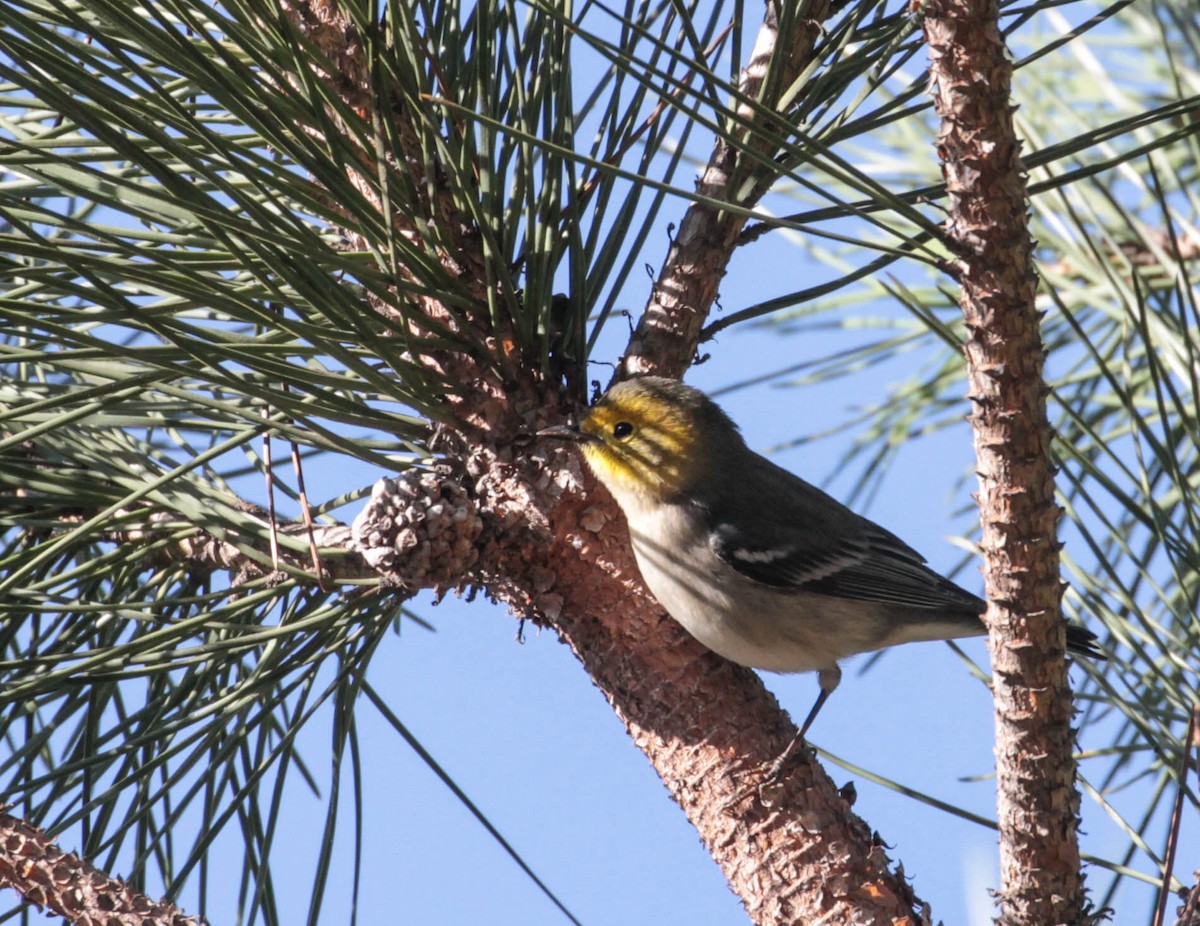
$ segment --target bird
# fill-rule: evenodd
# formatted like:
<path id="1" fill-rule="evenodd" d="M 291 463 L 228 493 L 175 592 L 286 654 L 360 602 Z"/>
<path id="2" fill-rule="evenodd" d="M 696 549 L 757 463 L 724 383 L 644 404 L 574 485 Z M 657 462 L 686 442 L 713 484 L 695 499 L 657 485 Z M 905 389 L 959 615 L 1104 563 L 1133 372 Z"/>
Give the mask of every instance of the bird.
<path id="1" fill-rule="evenodd" d="M 643 376 L 616 382 L 575 425 L 556 425 L 538 431 L 540 436 L 577 442 L 591 471 L 608 490 L 624 514 L 635 558 L 646 586 L 668 614 L 708 649 L 742 666 L 780 673 L 817 672 L 820 691 L 793 744 L 802 739 L 841 680 L 840 662 L 852 656 L 910 642 L 954 639 L 984 635 L 985 601 L 931 569 L 921 555 L 892 532 L 851 510 L 828 494 L 749 448 L 733 420 L 706 393 L 671 378 Z M 1067 624 L 1066 639 L 1070 652 L 1103 659 L 1094 634 L 1080 625 Z"/>

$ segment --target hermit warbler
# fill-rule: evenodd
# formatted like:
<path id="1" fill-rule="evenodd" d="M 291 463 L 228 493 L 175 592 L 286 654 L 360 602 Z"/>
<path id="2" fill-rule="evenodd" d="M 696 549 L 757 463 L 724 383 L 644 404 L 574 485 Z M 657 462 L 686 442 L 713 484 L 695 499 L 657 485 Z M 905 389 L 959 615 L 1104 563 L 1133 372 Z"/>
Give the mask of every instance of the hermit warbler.
<path id="1" fill-rule="evenodd" d="M 784 673 L 818 671 L 821 693 L 801 729 L 802 736 L 840 680 L 839 662 L 851 655 L 909 642 L 984 635 L 984 601 L 928 568 L 923 557 L 886 529 L 856 514 L 830 496 L 748 448 L 733 421 L 704 393 L 674 380 L 647 376 L 614 384 L 576 427 L 557 426 L 538 433 L 578 441 L 591 469 L 612 495 L 626 516 L 635 556 L 645 583 L 666 611 L 707 648 L 741 665 Z M 1095 656 L 1094 635 L 1080 626 L 1067 626 L 1068 646 L 1078 652 Z"/>

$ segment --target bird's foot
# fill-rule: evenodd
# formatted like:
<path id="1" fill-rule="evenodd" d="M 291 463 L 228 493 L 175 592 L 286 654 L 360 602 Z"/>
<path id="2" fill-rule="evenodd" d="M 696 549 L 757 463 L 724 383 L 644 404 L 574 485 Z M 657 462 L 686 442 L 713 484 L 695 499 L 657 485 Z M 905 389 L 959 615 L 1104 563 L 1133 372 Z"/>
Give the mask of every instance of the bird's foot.
<path id="1" fill-rule="evenodd" d="M 774 760 L 761 780 L 741 788 L 722 808 L 723 812 L 732 813 L 733 809 L 749 798 L 757 795 L 761 803 L 768 808 L 775 804 L 784 785 L 788 768 L 800 756 L 802 749 L 806 744 L 802 730 L 791 741 L 783 752 Z M 744 779 L 756 775 L 757 770 L 748 770 L 737 774 L 737 779 Z"/>

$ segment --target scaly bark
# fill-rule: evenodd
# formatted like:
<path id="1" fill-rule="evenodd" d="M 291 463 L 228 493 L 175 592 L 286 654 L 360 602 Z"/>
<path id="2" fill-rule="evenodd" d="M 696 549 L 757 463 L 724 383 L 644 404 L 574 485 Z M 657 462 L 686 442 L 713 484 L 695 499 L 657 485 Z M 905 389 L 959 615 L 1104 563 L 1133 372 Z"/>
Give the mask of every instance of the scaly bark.
<path id="1" fill-rule="evenodd" d="M 69 922 L 83 925 L 100 924 L 107 926 L 199 926 L 200 921 L 187 916 L 168 902 L 151 900 L 119 880 L 110 878 L 76 855 L 64 852 L 42 831 L 7 813 L 0 812 L 0 887 L 11 887 L 21 892 L 27 902 L 61 916 Z"/>
<path id="2" fill-rule="evenodd" d="M 696 202 L 686 212 L 619 367 L 618 378 L 649 374 L 680 377 L 692 362 L 704 323 L 717 297 L 719 287 L 747 216 Z M 787 0 L 796 8 L 790 29 L 780 32 L 777 0 L 767 0 L 764 22 L 738 87 L 743 97 L 758 100 L 769 75 L 774 86 L 787 88 L 811 61 L 815 43 L 833 4 L 826 0 Z M 753 207 L 778 177 L 750 158 L 741 155 L 729 138 L 719 136 L 697 187 L 698 194 L 745 208 Z M 744 146 L 761 154 L 773 154 L 769 131 L 779 131 L 780 124 L 765 125 L 755 108 L 742 103 L 738 108 L 739 118 L 756 123 L 757 130 L 742 136 Z M 770 100 L 762 102 L 770 109 Z"/>
<path id="3" fill-rule="evenodd" d="M 924 26 L 931 63 L 931 88 L 941 124 L 937 146 L 950 198 L 946 235 L 953 250 L 967 332 L 966 353 L 980 488 L 979 501 L 996 710 L 996 747 L 1001 860 L 1000 922 L 1012 926 L 1081 923 L 1084 897 L 1077 835 L 1079 798 L 1075 788 L 1071 695 L 1067 677 L 1056 527 L 1061 513 L 1055 501 L 1043 368 L 1044 353 L 1035 301 L 1037 283 L 1027 222 L 1026 187 L 1010 99 L 1012 68 L 999 27 L 997 0 L 928 0 L 924 6 Z"/>
<path id="4" fill-rule="evenodd" d="M 1200 926 L 1200 869 L 1193 873 L 1194 883 L 1187 895 L 1183 904 L 1178 908 L 1175 926 Z"/>
<path id="5" fill-rule="evenodd" d="M 775 787 L 758 791 L 762 776 L 794 736 L 795 728 L 756 675 L 706 651 L 661 610 L 641 585 L 616 507 L 607 499 L 599 500 L 574 453 L 556 444 L 549 451 L 557 458 L 531 479 L 514 476 L 510 485 L 528 512 L 550 502 L 544 517 L 553 532 L 553 542 L 511 543 L 500 537 L 484 551 L 489 590 L 520 612 L 545 613 L 573 650 L 686 814 L 756 924 L 854 923 L 917 926 L 925 921 L 907 883 L 891 869 L 880 839 L 858 818 L 811 755 L 805 752 Z"/>

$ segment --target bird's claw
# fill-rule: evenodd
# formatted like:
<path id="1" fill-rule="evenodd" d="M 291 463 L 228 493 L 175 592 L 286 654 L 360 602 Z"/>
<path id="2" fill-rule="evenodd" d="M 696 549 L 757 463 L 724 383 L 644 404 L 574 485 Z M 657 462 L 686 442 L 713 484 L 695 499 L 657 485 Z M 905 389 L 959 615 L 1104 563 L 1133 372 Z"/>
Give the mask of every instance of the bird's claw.
<path id="1" fill-rule="evenodd" d="M 796 760 L 806 742 L 802 731 L 795 736 L 783 752 L 774 760 L 761 781 L 740 789 L 721 809 L 726 813 L 732 813 L 734 808 L 756 794 L 763 806 L 770 808 L 776 803 L 784 785 L 784 774 L 788 766 Z M 748 778 L 756 773 L 756 768 L 742 772 L 735 776 L 740 779 Z"/>

